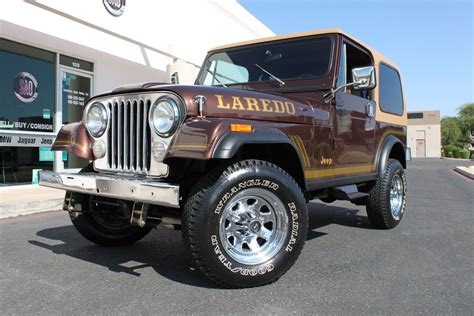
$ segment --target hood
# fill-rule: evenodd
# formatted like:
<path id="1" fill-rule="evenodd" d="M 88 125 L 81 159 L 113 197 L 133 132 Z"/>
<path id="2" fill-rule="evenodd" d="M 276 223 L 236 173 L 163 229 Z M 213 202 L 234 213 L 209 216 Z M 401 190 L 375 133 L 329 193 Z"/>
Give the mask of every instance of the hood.
<path id="1" fill-rule="evenodd" d="M 150 91 L 168 91 L 173 92 L 180 96 L 184 101 L 187 109 L 187 116 L 198 116 L 198 107 L 195 101 L 195 96 L 204 96 L 206 100 L 203 113 L 204 116 L 212 118 L 234 118 L 293 123 L 311 123 L 313 111 L 312 106 L 302 103 L 295 99 L 286 97 L 282 95 L 266 93 L 253 90 L 248 90 L 220 87 L 216 87 L 185 85 L 178 85 L 163 83 L 144 83 L 124 86 L 114 89 L 110 94 L 118 94 Z"/>

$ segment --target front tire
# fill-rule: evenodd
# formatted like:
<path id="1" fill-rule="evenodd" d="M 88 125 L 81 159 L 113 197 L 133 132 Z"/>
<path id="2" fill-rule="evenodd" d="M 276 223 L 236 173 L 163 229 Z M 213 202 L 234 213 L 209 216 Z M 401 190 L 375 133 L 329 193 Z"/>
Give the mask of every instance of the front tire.
<path id="1" fill-rule="evenodd" d="M 223 171 L 214 172 L 201 180 L 185 204 L 183 218 L 183 239 L 191 253 L 195 266 L 208 277 L 222 286 L 238 288 L 258 286 L 274 282 L 292 266 L 300 254 L 306 238 L 308 221 L 305 200 L 299 187 L 293 178 L 280 168 L 268 162 L 256 160 L 246 160 L 234 164 Z"/>
<path id="2" fill-rule="evenodd" d="M 75 210 L 69 211 L 70 218 L 74 226 L 80 234 L 88 240 L 99 245 L 110 246 L 120 246 L 133 244 L 147 235 L 150 231 L 152 227 L 138 227 L 130 225 L 130 218 L 132 202 L 95 196 L 86 194 L 76 193 L 72 193 L 67 191 L 65 203 L 71 203 Z M 89 173 L 94 172 L 92 165 L 88 165 L 81 170 L 80 173 Z"/>
<path id="3" fill-rule="evenodd" d="M 383 174 L 378 178 L 370 191 L 366 206 L 368 218 L 372 226 L 381 229 L 390 229 L 396 227 L 401 221 L 405 212 L 406 202 L 407 182 L 403 167 L 399 161 L 394 159 L 389 159 Z"/>
<path id="4" fill-rule="evenodd" d="M 105 246 L 121 246 L 133 244 L 147 235 L 150 231 L 152 227 L 139 227 L 130 225 L 130 204 L 133 203 L 114 199 L 100 198 L 96 196 L 78 193 L 73 193 L 74 209 L 81 209 L 81 212 L 73 211 L 69 212 L 70 218 L 74 226 L 80 234 L 88 240 L 94 243 Z"/>

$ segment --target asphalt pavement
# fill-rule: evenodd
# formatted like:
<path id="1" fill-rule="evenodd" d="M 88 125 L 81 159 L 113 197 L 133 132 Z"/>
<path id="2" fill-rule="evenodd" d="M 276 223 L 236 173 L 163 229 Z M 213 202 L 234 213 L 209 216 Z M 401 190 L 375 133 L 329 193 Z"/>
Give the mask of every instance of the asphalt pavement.
<path id="1" fill-rule="evenodd" d="M 469 163 L 450 160 L 423 159 L 411 162 L 407 171 L 409 190 L 405 217 L 398 227 L 389 231 L 371 229 L 364 208 L 344 202 L 325 204 L 314 201 L 309 205 L 310 229 L 305 247 L 299 259 L 292 269 L 276 283 L 259 288 L 232 290 L 218 288 L 190 267 L 190 260 L 184 249 L 180 232 L 157 229 L 133 246 L 109 248 L 94 245 L 82 238 L 71 225 L 66 213 L 57 211 L 0 220 L 0 314 L 250 314 L 403 314 L 472 315 L 474 308 L 473 283 L 474 271 L 474 182 L 452 171 L 455 166 Z"/>

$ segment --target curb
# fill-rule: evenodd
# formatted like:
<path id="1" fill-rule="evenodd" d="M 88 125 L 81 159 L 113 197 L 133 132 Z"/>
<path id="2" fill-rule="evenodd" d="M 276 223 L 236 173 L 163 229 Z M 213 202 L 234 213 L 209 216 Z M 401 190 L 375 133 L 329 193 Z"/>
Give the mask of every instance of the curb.
<path id="1" fill-rule="evenodd" d="M 34 185 L 20 185 L 0 188 L 0 218 L 16 217 L 21 215 L 25 215 L 62 209 L 64 197 L 64 192 L 61 190 L 43 187 L 36 184 Z"/>
<path id="2" fill-rule="evenodd" d="M 455 158 L 445 157 L 441 157 L 438 159 L 447 160 L 462 161 L 466 162 L 470 161 L 474 161 L 474 159 L 466 158 L 468 159 L 460 158 Z"/>
<path id="3" fill-rule="evenodd" d="M 455 167 L 454 170 L 455 171 L 468 178 L 472 180 L 474 180 L 474 174 L 471 173 L 465 170 L 467 168 L 465 167 Z"/>
<path id="4" fill-rule="evenodd" d="M 24 215 L 27 215 L 44 212 L 61 210 L 63 205 L 63 199 L 51 199 L 53 200 L 36 201 L 32 201 L 23 203 L 19 203 L 5 204 L 0 205 L 0 219 L 4 218 L 13 217 Z"/>

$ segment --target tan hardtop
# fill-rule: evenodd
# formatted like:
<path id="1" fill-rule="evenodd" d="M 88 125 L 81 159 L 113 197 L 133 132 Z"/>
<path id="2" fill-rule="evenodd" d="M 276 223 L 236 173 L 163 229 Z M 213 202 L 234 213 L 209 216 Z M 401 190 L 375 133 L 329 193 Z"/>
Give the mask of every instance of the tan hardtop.
<path id="1" fill-rule="evenodd" d="M 361 41 L 339 29 L 327 29 L 323 30 L 318 30 L 296 33 L 269 37 L 246 41 L 220 46 L 209 51 L 211 52 L 243 46 L 269 42 L 295 38 L 307 37 L 312 36 L 328 34 L 339 34 L 358 44 L 368 50 L 372 55 L 376 69 L 377 75 L 379 70 L 380 63 L 382 62 L 397 70 L 401 78 L 401 75 L 399 69 L 394 62 L 389 59 Z M 379 102 L 377 102 L 376 120 L 382 122 L 407 126 L 407 115 L 405 99 L 403 95 L 404 111 L 402 116 L 395 115 L 381 111 Z M 374 100 L 379 100 L 379 90 L 378 87 L 374 90 Z"/>
<path id="2" fill-rule="evenodd" d="M 220 46 L 214 48 L 209 51 L 211 52 L 216 51 L 243 46 L 269 42 L 303 37 L 319 35 L 328 34 L 340 34 L 359 44 L 365 48 L 370 51 L 373 56 L 375 65 L 377 65 L 381 62 L 383 62 L 398 70 L 396 64 L 386 57 L 353 36 L 339 29 L 326 29 L 322 30 L 316 30 L 296 33 L 281 35 L 274 36 L 239 42 Z"/>

